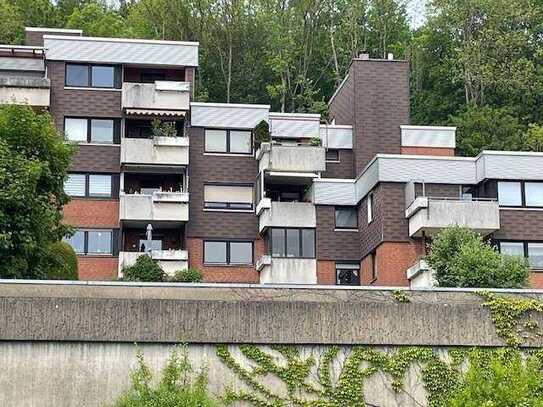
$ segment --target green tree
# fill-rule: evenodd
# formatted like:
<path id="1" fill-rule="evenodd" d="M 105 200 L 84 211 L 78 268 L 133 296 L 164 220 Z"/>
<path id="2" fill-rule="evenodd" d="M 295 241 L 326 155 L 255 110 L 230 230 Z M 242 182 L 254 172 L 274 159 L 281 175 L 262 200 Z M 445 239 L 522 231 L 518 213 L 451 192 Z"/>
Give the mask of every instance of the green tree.
<path id="1" fill-rule="evenodd" d="M 18 9 L 8 0 L 0 0 L 0 44 L 21 44 L 24 40 L 24 20 Z"/>
<path id="2" fill-rule="evenodd" d="M 210 395 L 207 389 L 207 376 L 205 370 L 195 375 L 188 357 L 186 347 L 174 350 L 167 362 L 159 382 L 155 387 L 152 382 L 153 374 L 145 363 L 142 353 L 137 353 L 138 367 L 131 373 L 131 388 L 127 391 L 114 403 L 113 407 L 218 407 L 219 403 Z"/>
<path id="3" fill-rule="evenodd" d="M 189 269 L 184 269 L 176 271 L 174 275 L 169 281 L 176 282 L 197 283 L 201 283 L 203 280 L 203 276 L 201 271 L 195 268 L 187 268 Z"/>
<path id="4" fill-rule="evenodd" d="M 529 124 L 528 129 L 522 138 L 522 150 L 527 151 L 539 152 L 543 152 L 543 126 L 535 124 Z"/>
<path id="5" fill-rule="evenodd" d="M 521 288 L 526 286 L 529 274 L 529 267 L 527 261 L 523 258 L 502 255 L 479 235 L 469 229 L 458 226 L 452 226 L 444 229 L 433 239 L 427 261 L 435 272 L 440 287 L 472 287 L 495 288 Z"/>
<path id="6" fill-rule="evenodd" d="M 506 349 L 487 353 L 486 358 L 482 351 L 478 352 L 480 358 L 470 358 L 470 363 L 459 389 L 447 403 L 448 407 L 511 407 L 515 406 L 538 407 L 543 407 L 543 376 L 539 361 L 534 357 L 529 357 L 524 363 L 519 352 L 511 351 Z"/>
<path id="7" fill-rule="evenodd" d="M 152 282 L 160 282 L 165 280 L 166 274 L 157 262 L 151 259 L 151 257 L 145 254 L 143 254 L 137 258 L 135 264 L 122 269 L 125 281 Z"/>
<path id="8" fill-rule="evenodd" d="M 50 280 L 78 280 L 78 268 L 77 255 L 71 246 L 64 242 L 60 241 L 52 244 L 48 247 L 47 252 L 48 252 L 44 260 L 44 265 L 43 267 L 46 272 L 46 278 Z"/>
<path id="9" fill-rule="evenodd" d="M 66 27 L 73 28 L 82 29 L 85 35 L 89 36 L 106 37 L 121 37 L 126 36 L 127 32 L 124 19 L 117 11 L 110 9 L 105 5 L 92 2 L 87 4 L 81 9 L 77 8 L 73 10 L 72 14 L 67 18 Z"/>
<path id="10" fill-rule="evenodd" d="M 5 278 L 46 278 L 46 271 L 43 263 L 47 256 L 50 244 L 61 240 L 68 230 L 61 222 L 61 208 L 69 200 L 62 187 L 73 150 L 71 146 L 64 143 L 47 113 L 36 113 L 28 106 L 6 105 L 0 109 L 0 277 Z"/>

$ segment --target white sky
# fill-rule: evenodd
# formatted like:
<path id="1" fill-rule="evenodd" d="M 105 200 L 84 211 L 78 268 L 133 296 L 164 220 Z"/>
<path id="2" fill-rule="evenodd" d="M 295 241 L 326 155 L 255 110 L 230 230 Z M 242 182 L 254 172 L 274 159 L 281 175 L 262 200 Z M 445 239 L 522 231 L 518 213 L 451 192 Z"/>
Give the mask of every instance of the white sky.
<path id="1" fill-rule="evenodd" d="M 411 23 L 412 28 L 417 28 L 421 26 L 424 22 L 425 18 L 425 8 L 426 0 L 407 0 L 407 8 Z"/>

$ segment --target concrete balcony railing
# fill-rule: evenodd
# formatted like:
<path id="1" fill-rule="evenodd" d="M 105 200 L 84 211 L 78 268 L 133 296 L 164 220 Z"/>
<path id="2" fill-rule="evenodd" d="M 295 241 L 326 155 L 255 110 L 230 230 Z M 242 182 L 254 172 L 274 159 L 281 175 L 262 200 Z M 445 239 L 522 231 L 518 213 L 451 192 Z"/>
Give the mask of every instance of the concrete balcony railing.
<path id="1" fill-rule="evenodd" d="M 127 221 L 144 221 L 151 222 L 158 221 L 187 222 L 189 218 L 189 194 L 181 192 L 155 192 L 151 195 L 135 194 L 130 194 L 120 193 L 120 220 Z"/>
<path id="2" fill-rule="evenodd" d="M 429 267 L 428 263 L 424 259 L 420 259 L 422 260 L 417 261 L 414 265 L 407 269 L 406 276 L 410 283 L 410 287 L 414 289 L 421 288 L 430 288 L 435 287 L 438 285 L 437 281 L 435 277 L 435 271 Z"/>
<path id="3" fill-rule="evenodd" d="M 188 252 L 185 250 L 152 250 L 149 254 L 154 261 L 155 259 L 167 275 L 173 275 L 176 271 L 188 268 Z M 123 277 L 122 268 L 133 265 L 140 256 L 147 254 L 142 252 L 119 252 L 119 264 L 118 273 L 119 277 Z"/>
<path id="4" fill-rule="evenodd" d="M 257 206 L 257 213 L 259 216 L 259 231 L 261 232 L 270 227 L 284 227 L 307 228 L 316 228 L 316 211 L 315 207 L 312 203 L 304 202 L 273 202 L 268 198 L 263 198 Z"/>
<path id="5" fill-rule="evenodd" d="M 121 143 L 121 164 L 165 165 L 176 166 L 185 166 L 189 164 L 189 137 L 155 137 L 151 139 L 127 138 L 122 138 Z"/>
<path id="6" fill-rule="evenodd" d="M 138 113 L 137 110 L 168 111 L 174 112 L 177 111 L 188 111 L 190 107 L 190 82 L 164 81 L 156 81 L 153 83 L 133 83 L 127 82 L 123 83 L 122 92 L 122 107 L 126 110 L 133 110 L 133 113 Z"/>
<path id="7" fill-rule="evenodd" d="M 26 104 L 30 106 L 41 107 L 50 107 L 50 80 L 47 78 L 31 78 L 5 77 L 0 79 L 0 104 Z"/>
<path id="8" fill-rule="evenodd" d="M 316 267 L 316 259 L 288 258 L 278 258 L 265 255 L 256 261 L 256 268 L 260 275 L 260 284 L 317 284 Z"/>
<path id="9" fill-rule="evenodd" d="M 257 158 L 259 161 L 259 171 L 266 171 L 291 172 L 314 173 L 318 173 L 326 170 L 325 157 L 325 148 L 314 146 L 290 146 L 272 145 L 269 143 L 263 143 L 257 153 Z"/>
<path id="10" fill-rule="evenodd" d="M 468 200 L 440 198 L 417 197 L 406 210 L 405 214 L 409 221 L 409 232 L 410 236 L 421 236 L 423 232 L 431 236 L 447 226 L 456 225 L 469 228 L 483 235 L 489 234 L 499 229 L 500 227 L 499 206 L 497 201 L 485 200 Z"/>

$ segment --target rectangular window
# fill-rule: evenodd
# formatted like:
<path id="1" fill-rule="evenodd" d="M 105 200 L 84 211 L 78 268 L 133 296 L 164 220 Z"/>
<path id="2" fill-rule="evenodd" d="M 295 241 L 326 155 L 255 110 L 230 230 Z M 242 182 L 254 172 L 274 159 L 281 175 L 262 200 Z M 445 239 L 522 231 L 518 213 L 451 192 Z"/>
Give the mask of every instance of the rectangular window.
<path id="1" fill-rule="evenodd" d="M 500 252 L 503 254 L 513 256 L 517 256 L 524 257 L 525 253 L 524 248 L 524 243 L 522 242 L 505 242 L 503 241 L 499 243 Z"/>
<path id="2" fill-rule="evenodd" d="M 500 206 L 522 206 L 522 190 L 520 182 L 498 182 L 498 200 Z"/>
<path id="3" fill-rule="evenodd" d="M 525 182 L 525 202 L 526 206 L 543 207 L 543 182 Z"/>
<path id="4" fill-rule="evenodd" d="M 64 125 L 64 132 L 67 140 L 71 141 L 80 142 L 87 142 L 88 125 L 87 119 L 71 118 L 66 118 Z"/>
<path id="5" fill-rule="evenodd" d="M 113 144 L 114 128 L 114 121 L 110 119 L 91 119 L 91 126 L 90 143 L 106 143 Z"/>
<path id="6" fill-rule="evenodd" d="M 253 210 L 253 186 L 219 185 L 204 185 L 204 207 L 210 209 L 246 210 Z"/>
<path id="7" fill-rule="evenodd" d="M 328 162 L 338 162 L 340 161 L 339 154 L 339 150 L 337 149 L 327 149 L 325 155 L 325 160 Z"/>
<path id="8" fill-rule="evenodd" d="M 253 243 L 249 241 L 242 242 L 234 241 L 204 241 L 204 264 L 237 265 L 249 265 L 253 263 Z"/>
<path id="9" fill-rule="evenodd" d="M 373 195 L 374 194 L 370 193 L 367 198 L 367 220 L 368 224 L 372 222 L 373 218 Z"/>
<path id="10" fill-rule="evenodd" d="M 357 207 L 335 207 L 335 227 L 338 229 L 358 229 L 358 222 Z"/>
<path id="11" fill-rule="evenodd" d="M 87 231 L 88 238 L 88 245 L 87 254 L 112 254 L 112 232 L 109 230 L 93 230 L 91 231 Z"/>
<path id="12" fill-rule="evenodd" d="M 82 255 L 111 255 L 113 252 L 113 230 L 97 230 L 91 229 L 89 230 L 77 230 L 72 237 L 62 239 L 69 244 L 70 244 L 76 253 Z"/>
<path id="13" fill-rule="evenodd" d="M 527 249 L 528 259 L 531 267 L 535 269 L 543 269 L 543 243 L 537 243 L 527 242 Z"/>
<path id="14" fill-rule="evenodd" d="M 94 197 L 109 198 L 113 196 L 112 179 L 113 178 L 111 174 L 69 174 L 67 179 L 64 185 L 65 193 L 70 196 L 75 197 Z"/>
<path id="15" fill-rule="evenodd" d="M 336 285 L 356 286 L 360 285 L 360 268 L 359 264 L 353 263 L 336 263 Z"/>
<path id="16" fill-rule="evenodd" d="M 82 87 L 105 88 L 120 88 L 120 81 L 116 81 L 116 73 L 120 68 L 115 66 L 82 64 L 71 64 L 67 63 L 65 73 L 65 85 L 69 87 Z"/>
<path id="17" fill-rule="evenodd" d="M 205 152 L 212 153 L 250 154 L 252 154 L 252 131 L 238 130 L 210 129 L 205 129 Z"/>
<path id="18" fill-rule="evenodd" d="M 75 118 L 67 117 L 64 120 L 64 131 L 66 140 L 81 143 L 94 143 L 109 144 L 118 143 L 118 139 L 120 135 L 120 126 L 115 124 L 116 119 Z"/>
<path id="19" fill-rule="evenodd" d="M 64 238 L 63 240 L 71 246 L 77 254 L 84 254 L 85 252 L 85 232 L 83 231 L 75 231 L 75 232 L 72 236 L 68 238 Z"/>
<path id="20" fill-rule="evenodd" d="M 64 183 L 64 190 L 67 195 L 74 197 L 84 197 L 86 194 L 86 174 L 69 174 L 66 179 Z"/>
<path id="21" fill-rule="evenodd" d="M 315 229 L 297 228 L 270 228 L 271 235 L 269 251 L 273 257 L 302 258 L 315 258 Z"/>

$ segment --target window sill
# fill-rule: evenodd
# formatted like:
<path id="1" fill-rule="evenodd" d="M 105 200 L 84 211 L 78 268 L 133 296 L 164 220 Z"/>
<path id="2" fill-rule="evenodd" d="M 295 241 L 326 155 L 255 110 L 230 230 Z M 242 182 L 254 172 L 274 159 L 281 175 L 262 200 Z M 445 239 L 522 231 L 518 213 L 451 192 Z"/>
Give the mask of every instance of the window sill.
<path id="1" fill-rule="evenodd" d="M 235 268 L 254 268 L 254 265 L 252 264 L 233 264 L 213 263 L 203 263 L 203 266 L 206 267 L 216 267 Z"/>
<path id="2" fill-rule="evenodd" d="M 122 89 L 114 88 L 108 88 L 90 87 L 86 87 L 68 86 L 64 86 L 64 90 L 75 90 L 94 91 L 106 91 L 111 92 L 109 91 L 118 92 L 122 92 Z"/>
<path id="3" fill-rule="evenodd" d="M 78 257 L 87 258 L 118 258 L 118 256 L 114 256 L 113 254 L 86 254 L 78 253 L 77 255 Z"/>
<path id="4" fill-rule="evenodd" d="M 204 208 L 203 211 L 206 212 L 219 212 L 238 213 L 253 213 L 256 211 L 252 210 L 241 210 L 223 209 L 216 209 Z"/>
<path id="5" fill-rule="evenodd" d="M 539 211 L 543 211 L 543 207 L 524 207 L 504 206 L 500 206 L 499 209 L 502 210 L 507 210 L 526 211 L 533 211 L 537 212 Z"/>
<path id="6" fill-rule="evenodd" d="M 206 156 L 218 156 L 235 157 L 239 157 L 254 158 L 254 154 L 252 153 L 218 153 L 204 152 L 203 155 Z"/>
<path id="7" fill-rule="evenodd" d="M 339 161 L 333 161 L 325 160 L 325 163 L 339 163 L 342 161 L 337 160 Z"/>
<path id="8" fill-rule="evenodd" d="M 335 227 L 334 232 L 359 232 L 359 229 L 350 229 L 344 228 L 346 229 L 340 228 L 336 228 Z"/>
<path id="9" fill-rule="evenodd" d="M 102 146 L 119 147 L 120 149 L 120 144 L 114 143 L 89 143 L 81 141 L 76 141 L 66 140 L 65 143 L 68 144 L 74 144 L 79 146 L 81 145 L 86 146 L 84 145 L 93 146 Z"/>

